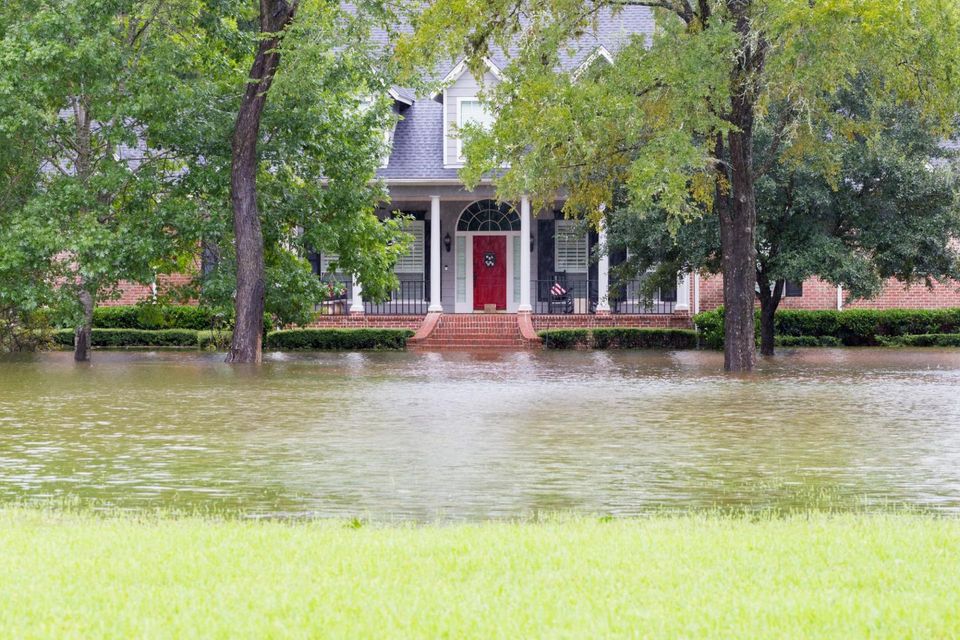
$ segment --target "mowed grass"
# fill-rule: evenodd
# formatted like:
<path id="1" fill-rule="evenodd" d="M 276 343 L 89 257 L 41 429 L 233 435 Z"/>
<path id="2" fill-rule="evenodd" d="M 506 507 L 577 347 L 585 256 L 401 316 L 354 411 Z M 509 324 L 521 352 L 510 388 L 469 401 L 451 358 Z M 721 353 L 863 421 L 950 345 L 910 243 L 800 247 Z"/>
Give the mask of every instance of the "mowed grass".
<path id="1" fill-rule="evenodd" d="M 529 523 L 440 526 L 360 526 L 327 522 L 293 523 L 165 517 L 109 517 L 17 508 L 0 510 L 0 638 L 195 638 L 534 638 L 679 637 L 761 638 L 960 638 L 960 520 L 915 515 L 804 515 L 755 519 L 706 515 L 610 521 L 568 518 Z"/>

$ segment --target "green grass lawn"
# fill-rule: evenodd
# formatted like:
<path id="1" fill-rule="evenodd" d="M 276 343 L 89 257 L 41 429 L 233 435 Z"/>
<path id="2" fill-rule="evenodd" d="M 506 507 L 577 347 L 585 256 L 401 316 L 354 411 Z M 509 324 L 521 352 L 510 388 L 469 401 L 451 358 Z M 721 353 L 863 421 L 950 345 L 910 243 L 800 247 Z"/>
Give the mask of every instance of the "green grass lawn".
<path id="1" fill-rule="evenodd" d="M 0 638 L 140 637 L 535 638 L 669 637 L 776 638 L 960 638 L 960 520 L 911 515 L 817 515 L 751 519 L 711 516 L 663 517 L 635 520 L 560 519 L 536 523 L 410 527 L 361 526 L 327 522 L 290 523 L 162 517 L 101 517 L 44 510 L 0 509 Z"/>

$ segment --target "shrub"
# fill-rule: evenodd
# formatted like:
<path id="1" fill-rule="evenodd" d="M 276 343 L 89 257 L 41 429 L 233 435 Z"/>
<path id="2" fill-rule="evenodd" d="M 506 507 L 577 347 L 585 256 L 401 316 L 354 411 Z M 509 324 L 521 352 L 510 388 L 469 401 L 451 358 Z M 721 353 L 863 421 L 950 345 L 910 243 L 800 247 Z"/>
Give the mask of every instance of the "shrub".
<path id="1" fill-rule="evenodd" d="M 776 345 L 784 347 L 833 347 L 842 346 L 842 342 L 838 338 L 831 336 L 776 336 Z"/>
<path id="2" fill-rule="evenodd" d="M 551 349 L 566 349 L 585 348 L 589 346 L 590 336 L 589 330 L 585 329 L 556 329 L 554 330 L 547 330 L 539 332 L 539 336 L 542 338 L 544 347 Z"/>
<path id="3" fill-rule="evenodd" d="M 198 347 L 202 350 L 225 350 L 229 347 L 232 337 L 232 331 L 197 331 Z"/>
<path id="4" fill-rule="evenodd" d="M 192 330 L 176 329 L 159 330 L 121 329 L 111 329 L 93 328 L 91 338 L 92 347 L 196 347 L 198 343 L 197 332 Z M 59 345 L 72 347 L 74 343 L 74 329 L 62 329 L 54 332 L 54 341 Z"/>
<path id="5" fill-rule="evenodd" d="M 145 330 L 178 329 L 207 330 L 212 326 L 232 322 L 232 318 L 226 318 L 207 308 L 186 305 L 174 306 L 147 304 L 129 306 L 121 306 L 99 307 L 94 310 L 93 324 L 95 328 L 114 329 L 138 329 Z"/>
<path id="6" fill-rule="evenodd" d="M 592 330 L 593 346 L 598 349 L 616 348 L 623 349 L 691 349 L 696 347 L 697 334 L 694 330 L 678 329 L 640 328 L 598 328 Z"/>
<path id="7" fill-rule="evenodd" d="M 937 347 L 960 347 L 960 333 L 944 334 L 922 334 L 906 335 L 889 337 L 879 336 L 878 340 L 885 346 Z"/>
<path id="8" fill-rule="evenodd" d="M 702 345 L 707 348 L 712 349 L 719 350 L 723 349 L 724 341 L 724 311 L 722 306 L 713 310 L 700 313 L 694 316 L 693 320 Z"/>
<path id="9" fill-rule="evenodd" d="M 51 346 L 53 340 L 49 314 L 45 309 L 26 311 L 20 310 L 13 306 L 0 305 L 0 352 L 26 352 L 42 350 Z"/>
<path id="10" fill-rule="evenodd" d="M 909 335 L 960 334 L 960 308 L 930 310 L 916 309 L 891 309 L 887 310 L 853 309 L 844 311 L 824 310 L 782 310 L 777 312 L 775 318 L 775 329 L 781 345 L 788 346 L 800 346 L 813 345 L 809 339 L 798 342 L 795 338 L 808 337 L 820 338 L 818 346 L 832 346 L 838 343 L 847 346 L 866 346 L 890 343 L 886 338 Z M 723 308 L 712 311 L 699 314 L 694 318 L 703 346 L 720 350 L 723 346 Z"/>
<path id="11" fill-rule="evenodd" d="M 265 346 L 271 349 L 294 350 L 405 350 L 407 338 L 414 336 L 414 331 L 399 329 L 365 329 L 295 329 L 276 331 L 268 333 Z"/>

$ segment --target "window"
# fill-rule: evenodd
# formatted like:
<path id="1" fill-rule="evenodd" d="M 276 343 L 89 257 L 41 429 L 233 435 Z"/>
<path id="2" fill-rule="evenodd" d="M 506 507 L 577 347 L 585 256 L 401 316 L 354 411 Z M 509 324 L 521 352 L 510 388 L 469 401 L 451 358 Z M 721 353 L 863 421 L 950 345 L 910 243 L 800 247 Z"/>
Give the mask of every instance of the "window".
<path id="1" fill-rule="evenodd" d="M 404 255 L 399 257 L 394 269 L 396 273 L 408 273 L 423 274 L 425 261 L 425 224 L 423 220 L 413 220 L 405 222 L 404 231 L 412 235 L 413 239 L 408 252 Z"/>
<path id="2" fill-rule="evenodd" d="M 570 220 L 558 220 L 555 224 L 555 271 L 571 273 L 587 273 L 589 258 L 587 235 L 580 230 L 576 221 Z"/>
<path id="3" fill-rule="evenodd" d="M 493 200 L 481 200 L 470 205 L 461 213 L 457 227 L 457 231 L 520 231 L 520 218 L 516 211 L 509 205 L 505 203 L 498 203 Z"/>
<path id="4" fill-rule="evenodd" d="M 472 124 L 488 129 L 493 125 L 494 118 L 477 97 L 470 98 L 460 98 L 458 102 L 458 129 L 462 130 L 463 127 Z M 458 135 L 457 144 L 457 156 L 460 163 L 464 160 L 462 151 L 464 146 L 462 140 Z"/>
<path id="5" fill-rule="evenodd" d="M 785 297 L 803 297 L 803 286 L 802 282 L 798 283 L 787 280 L 785 284 Z"/>
<path id="6" fill-rule="evenodd" d="M 331 263 L 336 262 L 339 258 L 338 254 L 328 253 L 322 253 L 320 263 L 320 274 L 323 275 L 331 273 Z"/>

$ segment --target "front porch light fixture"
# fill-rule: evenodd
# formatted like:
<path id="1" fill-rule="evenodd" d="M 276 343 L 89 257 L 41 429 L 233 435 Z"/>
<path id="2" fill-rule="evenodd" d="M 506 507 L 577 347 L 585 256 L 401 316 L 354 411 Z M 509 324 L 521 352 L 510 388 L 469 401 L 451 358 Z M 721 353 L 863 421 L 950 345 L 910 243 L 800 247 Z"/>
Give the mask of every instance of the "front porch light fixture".
<path id="1" fill-rule="evenodd" d="M 535 242 L 534 237 L 531 233 L 530 238 L 530 252 L 534 252 Z"/>
<path id="2" fill-rule="evenodd" d="M 443 240 L 445 248 L 447 253 L 451 252 L 452 240 L 450 235 L 448 231 L 445 235 Z"/>

